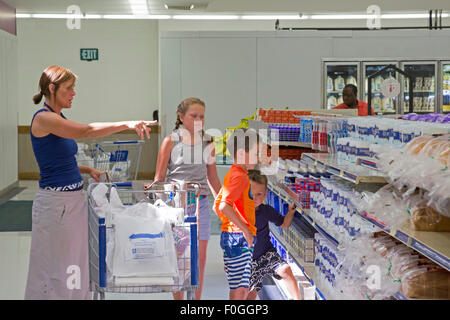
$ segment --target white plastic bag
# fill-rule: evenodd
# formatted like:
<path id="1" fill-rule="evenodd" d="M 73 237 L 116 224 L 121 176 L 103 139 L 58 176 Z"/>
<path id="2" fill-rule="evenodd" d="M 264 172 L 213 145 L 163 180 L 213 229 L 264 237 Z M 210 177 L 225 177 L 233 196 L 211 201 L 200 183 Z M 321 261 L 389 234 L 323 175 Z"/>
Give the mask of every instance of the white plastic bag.
<path id="1" fill-rule="evenodd" d="M 114 215 L 115 235 L 115 243 L 112 273 L 118 277 L 144 277 L 165 276 L 174 277 L 178 276 L 177 260 L 173 235 L 170 224 L 158 211 L 155 207 L 147 203 L 141 203 L 128 208 L 121 214 Z"/>

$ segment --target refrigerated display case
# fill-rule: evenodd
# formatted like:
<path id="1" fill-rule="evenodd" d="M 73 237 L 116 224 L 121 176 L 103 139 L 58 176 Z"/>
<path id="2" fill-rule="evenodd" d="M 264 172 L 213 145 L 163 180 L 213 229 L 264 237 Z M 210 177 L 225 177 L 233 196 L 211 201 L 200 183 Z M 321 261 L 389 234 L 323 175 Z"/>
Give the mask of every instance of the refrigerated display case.
<path id="1" fill-rule="evenodd" d="M 331 109 L 339 104 L 343 103 L 342 96 L 342 90 L 346 84 L 353 84 L 359 88 L 360 70 L 360 63 L 355 61 L 353 62 L 334 62 L 328 61 L 324 63 L 324 82 L 323 87 L 325 88 L 323 98 L 323 105 L 327 109 Z"/>
<path id="2" fill-rule="evenodd" d="M 412 62 L 408 61 L 409 62 L 402 62 L 401 67 L 404 71 L 410 74 L 413 78 L 413 95 L 412 99 L 413 107 L 413 112 L 418 113 L 423 113 L 438 112 L 436 97 L 437 99 L 437 84 L 436 80 L 437 76 L 437 62 L 429 61 L 416 61 Z M 403 113 L 408 113 L 411 100 L 409 96 L 409 84 L 405 77 L 403 83 Z"/>
<path id="3" fill-rule="evenodd" d="M 388 98 L 384 96 L 381 92 L 381 86 L 384 80 L 392 78 L 393 79 L 398 80 L 398 76 L 396 70 L 386 70 L 374 78 L 371 79 L 372 94 L 372 105 L 373 109 L 376 114 L 394 114 L 399 112 L 399 106 L 400 96 L 392 98 Z M 363 100 L 368 103 L 368 77 L 383 69 L 385 67 L 389 65 L 393 65 L 398 67 L 398 63 L 393 61 L 379 61 L 375 62 L 363 62 L 363 66 L 364 92 Z"/>
<path id="4" fill-rule="evenodd" d="M 445 113 L 450 113 L 450 61 L 443 61 L 441 65 L 442 87 L 442 112 Z"/>

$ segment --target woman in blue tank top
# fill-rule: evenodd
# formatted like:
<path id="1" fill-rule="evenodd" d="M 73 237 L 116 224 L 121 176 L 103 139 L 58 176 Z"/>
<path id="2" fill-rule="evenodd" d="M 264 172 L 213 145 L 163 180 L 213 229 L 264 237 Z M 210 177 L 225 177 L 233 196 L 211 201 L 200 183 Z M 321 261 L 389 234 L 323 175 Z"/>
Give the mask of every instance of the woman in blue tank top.
<path id="1" fill-rule="evenodd" d="M 32 98 L 36 105 L 45 97 L 44 106 L 33 115 L 30 132 L 33 149 L 40 171 L 39 189 L 33 202 L 32 215 L 32 234 L 29 267 L 25 299 L 92 299 L 89 286 L 87 203 L 83 193 L 82 173 L 90 174 L 98 182 L 101 172 L 93 168 L 78 165 L 76 161 L 77 145 L 74 139 L 102 137 L 128 129 L 135 130 L 141 139 L 150 138 L 148 126 L 156 123 L 156 121 L 99 122 L 88 124 L 84 124 L 69 120 L 63 115 L 62 110 L 71 108 L 75 93 L 74 89 L 76 77 L 70 70 L 56 66 L 49 66 L 42 74 L 39 82 L 40 92 Z"/>

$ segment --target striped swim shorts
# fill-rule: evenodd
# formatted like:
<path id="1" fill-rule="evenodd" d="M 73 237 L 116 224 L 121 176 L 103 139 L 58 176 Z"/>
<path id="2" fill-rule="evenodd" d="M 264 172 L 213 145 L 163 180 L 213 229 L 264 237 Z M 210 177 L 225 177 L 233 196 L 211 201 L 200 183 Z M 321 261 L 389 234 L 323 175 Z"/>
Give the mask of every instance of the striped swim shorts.
<path id="1" fill-rule="evenodd" d="M 248 288 L 249 286 L 251 271 L 251 267 L 253 252 L 253 247 L 249 248 L 248 244 L 242 233 L 234 233 L 222 232 L 220 244 L 224 254 L 224 260 L 225 270 L 230 290 L 234 290 L 240 287 L 244 287 Z"/>

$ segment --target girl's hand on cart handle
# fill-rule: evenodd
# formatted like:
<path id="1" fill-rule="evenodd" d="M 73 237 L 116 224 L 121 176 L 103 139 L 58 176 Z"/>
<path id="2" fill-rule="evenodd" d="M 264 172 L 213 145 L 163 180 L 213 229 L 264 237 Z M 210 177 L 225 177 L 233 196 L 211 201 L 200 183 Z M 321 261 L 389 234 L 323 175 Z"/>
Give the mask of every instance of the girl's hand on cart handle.
<path id="1" fill-rule="evenodd" d="M 144 140 L 144 132 L 148 140 L 149 138 L 150 140 L 150 133 L 151 129 L 149 126 L 153 125 L 157 123 L 157 121 L 127 121 L 126 123 L 129 129 L 134 129 L 141 139 L 142 140 Z"/>
<path id="2" fill-rule="evenodd" d="M 102 182 L 100 176 L 106 172 L 98 170 L 97 169 L 91 168 L 90 172 L 89 173 L 92 178 L 97 182 Z"/>

